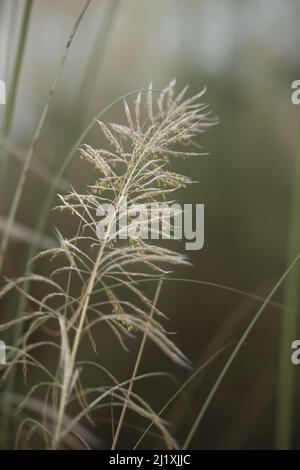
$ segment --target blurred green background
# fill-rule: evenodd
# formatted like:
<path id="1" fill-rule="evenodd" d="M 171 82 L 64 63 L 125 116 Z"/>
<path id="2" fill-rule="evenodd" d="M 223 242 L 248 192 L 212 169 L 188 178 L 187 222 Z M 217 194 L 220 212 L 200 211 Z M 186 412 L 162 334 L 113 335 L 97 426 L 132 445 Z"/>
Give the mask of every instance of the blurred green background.
<path id="1" fill-rule="evenodd" d="M 188 0 L 184 2 L 177 0 L 94 0 L 74 40 L 45 125 L 18 212 L 17 222 L 32 229 L 35 225 L 51 180 L 84 127 L 102 108 L 121 95 L 147 86 L 151 80 L 155 88 L 161 88 L 175 76 L 180 87 L 190 83 L 190 94 L 207 85 L 206 99 L 221 122 L 199 140 L 211 156 L 184 162 L 184 172 L 200 181 L 184 195 L 178 194 L 178 200 L 205 204 L 205 246 L 200 252 L 188 252 L 194 266 L 175 275 L 217 283 L 265 297 L 286 267 L 294 170 L 298 157 L 299 109 L 291 103 L 291 82 L 300 78 L 300 3 L 296 0 Z M 219 390 L 194 439 L 192 447 L 200 449 L 234 448 L 274 448 L 279 342 L 283 309 L 268 306 Z M 160 308 L 171 318 L 167 329 L 177 332 L 176 341 L 195 365 L 199 365 L 222 347 L 238 339 L 260 304 L 251 298 L 213 286 L 171 283 L 163 285 Z M 75 0 L 39 0 L 34 2 L 17 99 L 15 116 L 9 143 L 22 152 L 29 146 L 70 31 L 84 2 Z M 171 428 L 179 440 L 183 440 L 232 347 L 232 345 L 197 378 L 165 416 L 173 423 Z M 1 0 L 0 5 L 1 78 L 9 81 L 24 0 Z M 98 338 L 101 362 L 112 369 L 120 380 L 130 373 L 139 341 L 130 344 L 132 355 L 122 352 L 113 338 L 104 334 Z M 155 409 L 159 409 L 176 389 L 176 384 L 164 379 L 156 379 L 151 383 L 137 387 Z M 20 160 L 10 155 L 6 176 L 0 187 L 2 219 L 7 215 L 20 171 Z M 148 344 L 142 367 L 142 371 L 168 370 L 184 381 L 188 373 L 173 365 L 153 346 Z M 27 250 L 26 242 L 11 242 L 4 272 L 7 276 L 23 274 Z M 76 156 L 68 169 L 65 179 L 80 188 L 91 181 L 90 169 Z M 300 448 L 297 437 L 300 431 L 300 368 L 295 367 L 296 385 L 292 446 Z M 98 434 L 106 443 L 110 438 L 109 415 L 98 415 Z M 131 447 L 140 433 L 129 426 L 121 436 L 120 447 Z M 53 237 L 55 225 L 64 231 L 62 217 L 52 212 L 48 218 L 47 235 Z M 124 123 L 124 113 L 118 104 L 103 119 Z M 102 137 L 97 127 L 89 134 L 88 143 L 100 146 Z M 147 438 L 143 445 L 150 448 L 158 444 L 156 439 Z M 129 413 L 128 423 L 139 424 L 137 419 Z M 281 303 L 283 297 L 280 291 L 275 298 Z M 4 109 L 2 105 L 0 111 L 2 120 Z"/>

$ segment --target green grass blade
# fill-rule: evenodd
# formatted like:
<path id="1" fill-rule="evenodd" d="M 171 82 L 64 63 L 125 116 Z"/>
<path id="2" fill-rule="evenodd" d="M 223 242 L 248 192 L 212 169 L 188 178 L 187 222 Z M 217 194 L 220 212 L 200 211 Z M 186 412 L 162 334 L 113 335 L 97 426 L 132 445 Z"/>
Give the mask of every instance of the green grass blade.
<path id="1" fill-rule="evenodd" d="M 26 0 L 23 13 L 21 26 L 18 41 L 16 53 L 15 61 L 12 74 L 11 84 L 9 90 L 7 102 L 5 110 L 4 120 L 3 125 L 3 132 L 4 136 L 10 135 L 9 134 L 12 126 L 15 104 L 17 92 L 25 48 L 29 28 L 31 13 L 32 12 L 33 0 Z"/>
<path id="2" fill-rule="evenodd" d="M 269 303 L 269 302 L 292 270 L 298 261 L 300 257 L 300 252 L 294 259 L 287 269 L 277 282 L 265 300 L 248 326 L 223 368 L 210 392 L 207 397 L 183 445 L 182 449 L 184 450 L 188 449 L 197 430 L 202 421 L 203 418 L 222 382 L 227 373 L 236 357 L 241 349 L 245 341 L 249 335 L 259 319 L 265 308 Z"/>

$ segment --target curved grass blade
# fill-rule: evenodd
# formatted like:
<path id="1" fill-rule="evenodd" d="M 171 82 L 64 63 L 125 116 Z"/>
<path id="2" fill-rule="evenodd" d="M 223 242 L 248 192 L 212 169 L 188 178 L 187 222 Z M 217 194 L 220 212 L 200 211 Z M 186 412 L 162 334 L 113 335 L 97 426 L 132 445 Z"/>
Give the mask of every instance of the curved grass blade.
<path id="1" fill-rule="evenodd" d="M 256 324 L 271 299 L 274 295 L 297 263 L 300 257 L 300 252 L 277 282 L 265 300 L 248 326 L 223 368 L 210 392 L 207 397 L 204 404 L 201 409 L 185 441 L 182 448 L 184 450 L 188 449 L 197 430 L 202 421 L 203 418 L 221 384 L 222 384 L 223 380 L 247 338 Z"/>

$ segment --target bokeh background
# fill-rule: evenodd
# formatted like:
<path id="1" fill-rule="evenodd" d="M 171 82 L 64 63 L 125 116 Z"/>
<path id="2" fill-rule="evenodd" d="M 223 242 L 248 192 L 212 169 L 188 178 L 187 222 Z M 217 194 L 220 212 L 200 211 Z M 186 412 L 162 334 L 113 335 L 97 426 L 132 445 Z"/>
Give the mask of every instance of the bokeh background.
<path id="1" fill-rule="evenodd" d="M 184 194 L 177 194 L 180 202 L 205 203 L 205 246 L 200 252 L 188 252 L 194 266 L 177 272 L 175 276 L 207 281 L 265 297 L 286 267 L 295 169 L 299 156 L 299 109 L 291 103 L 291 82 L 300 78 L 300 3 L 296 0 L 188 0 L 184 2 L 177 0 L 94 0 L 84 19 L 74 40 L 41 137 L 23 195 L 17 218 L 21 233 L 34 228 L 51 180 L 84 127 L 102 108 L 121 95 L 147 86 L 151 80 L 155 88 L 160 88 L 176 76 L 180 88 L 189 83 L 191 93 L 207 86 L 206 99 L 221 122 L 199 140 L 211 156 L 184 162 L 184 171 L 200 182 Z M 275 444 L 279 343 L 284 309 L 268 306 L 225 379 L 194 438 L 192 447 L 198 449 L 235 448 L 273 448 Z M 196 367 L 225 345 L 230 345 L 191 384 L 165 415 L 172 423 L 171 428 L 180 441 L 184 438 L 232 348 L 259 307 L 260 302 L 245 295 L 214 286 L 174 282 L 164 284 L 159 306 L 170 316 L 169 329 L 176 332 L 176 341 Z M 12 131 L 8 140 L 20 157 L 10 156 L 6 177 L 1 186 L 1 223 L 3 227 L 19 176 L 22 153 L 29 146 L 70 31 L 84 2 L 77 0 L 35 0 L 22 70 Z M 23 4 L 23 0 L 0 0 L 0 78 L 9 82 Z M 139 340 L 130 344 L 131 354 L 125 355 L 109 335 L 97 338 L 102 361 L 122 380 L 130 374 Z M 176 390 L 177 384 L 164 379 L 156 379 L 151 383 L 138 388 L 155 409 L 159 409 Z M 183 382 L 189 373 L 173 365 L 153 346 L 148 344 L 142 366 L 142 371 L 167 370 Z M 9 258 L 5 265 L 4 275 L 21 275 L 28 250 L 26 241 L 16 240 L 10 243 Z M 76 155 L 64 178 L 77 188 L 91 182 L 91 171 Z M 300 369 L 295 368 L 296 389 L 293 413 L 292 446 L 299 449 L 300 413 L 299 387 Z M 133 427 L 141 423 L 129 413 L 128 426 L 121 436 L 120 447 L 132 447 L 140 433 Z M 105 443 L 111 440 L 110 416 L 102 415 L 97 422 L 97 433 Z M 53 212 L 49 215 L 45 235 L 53 238 L 55 225 L 64 231 L 62 218 Z M 124 115 L 120 106 L 115 106 L 104 118 L 124 123 Z M 88 143 L 100 146 L 102 137 L 96 127 L 89 135 Z M 151 437 L 144 440 L 144 447 L 153 448 L 159 444 Z M 276 294 L 276 301 L 283 302 L 283 290 Z M 1 316 L 7 314 L 5 304 Z M 2 105 L 0 111 L 2 120 L 4 109 Z"/>

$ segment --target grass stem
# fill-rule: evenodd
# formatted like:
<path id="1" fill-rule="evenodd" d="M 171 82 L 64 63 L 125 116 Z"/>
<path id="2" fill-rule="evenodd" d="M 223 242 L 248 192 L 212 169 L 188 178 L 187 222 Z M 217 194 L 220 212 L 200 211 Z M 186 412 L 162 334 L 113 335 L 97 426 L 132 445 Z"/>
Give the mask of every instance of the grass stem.
<path id="1" fill-rule="evenodd" d="M 51 88 L 48 95 L 46 102 L 39 120 L 38 125 L 25 159 L 17 185 L 15 194 L 12 203 L 8 217 L 8 224 L 1 243 L 0 250 L 0 271 L 1 271 L 5 254 L 10 236 L 11 229 L 14 222 L 21 198 L 27 175 L 31 162 L 33 156 L 35 152 L 43 126 L 47 116 L 52 99 L 60 77 L 63 71 L 64 65 L 71 45 L 74 37 L 84 15 L 91 1 L 92 0 L 87 0 L 78 18 L 77 19 L 66 45 L 65 51 L 59 65 Z"/>
<path id="2" fill-rule="evenodd" d="M 151 320 L 152 320 L 161 290 L 163 282 L 162 278 L 158 284 L 153 303 L 153 306 L 150 313 L 146 329 L 145 329 L 140 346 L 137 357 L 134 367 L 131 379 L 127 392 L 121 414 L 115 434 L 112 446 L 112 450 L 115 450 L 117 446 L 120 434 L 125 418 L 131 393 L 132 393 L 134 382 L 138 374 L 139 369 L 147 338 L 149 333 L 149 329 Z"/>

